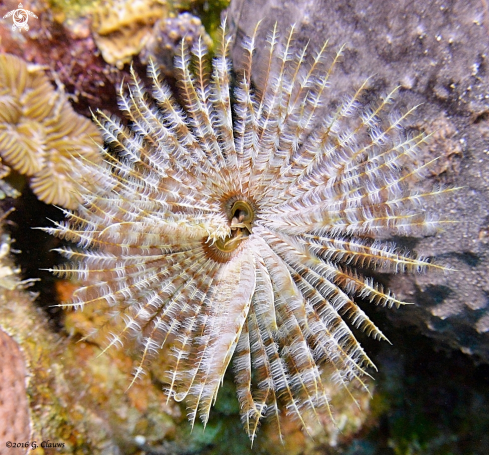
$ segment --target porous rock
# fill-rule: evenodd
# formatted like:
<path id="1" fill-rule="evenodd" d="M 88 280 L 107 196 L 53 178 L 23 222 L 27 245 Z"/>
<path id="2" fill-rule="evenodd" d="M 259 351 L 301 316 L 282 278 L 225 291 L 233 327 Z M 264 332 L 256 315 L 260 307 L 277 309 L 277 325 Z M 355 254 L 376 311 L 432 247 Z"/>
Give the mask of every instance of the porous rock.
<path id="1" fill-rule="evenodd" d="M 487 3 L 476 0 L 389 0 L 378 2 L 367 0 L 298 0 L 293 2 L 276 0 L 234 0 L 228 11 L 228 24 L 235 38 L 235 64 L 239 62 L 239 45 L 244 36 L 252 34 L 257 22 L 262 19 L 259 29 L 253 76 L 258 89 L 263 82 L 261 77 L 266 67 L 266 34 L 276 24 L 283 35 L 294 22 L 297 32 L 297 39 L 304 43 L 309 42 L 309 49 L 319 49 L 327 38 L 333 51 L 345 44 L 341 61 L 330 79 L 330 102 L 322 108 L 325 115 L 347 94 L 352 94 L 371 75 L 368 85 L 373 100 L 397 86 L 401 88 L 394 109 L 403 112 L 414 106 L 420 105 L 405 123 L 408 133 L 423 132 L 432 136 L 421 157 L 426 162 L 438 158 L 430 167 L 429 176 L 424 183 L 426 189 L 437 184 L 462 188 L 444 200 L 425 203 L 425 209 L 448 221 L 437 234 L 421 238 L 395 239 L 420 254 L 433 257 L 436 262 L 455 270 L 437 273 L 397 276 L 390 278 L 390 287 L 399 297 L 417 304 L 395 311 L 389 311 L 389 317 L 405 324 L 415 324 L 421 332 L 440 341 L 440 345 L 462 350 L 478 361 L 489 362 L 489 216 L 489 77 L 487 71 L 487 58 L 489 47 L 489 14 Z"/>

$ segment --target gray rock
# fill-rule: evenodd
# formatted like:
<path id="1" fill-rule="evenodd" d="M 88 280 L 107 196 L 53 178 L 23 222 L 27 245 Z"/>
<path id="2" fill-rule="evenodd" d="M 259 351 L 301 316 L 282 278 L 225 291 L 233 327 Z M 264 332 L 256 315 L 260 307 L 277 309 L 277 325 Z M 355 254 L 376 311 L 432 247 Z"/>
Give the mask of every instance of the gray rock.
<path id="1" fill-rule="evenodd" d="M 258 89 L 262 83 L 266 60 L 265 35 L 276 23 L 284 36 L 292 23 L 296 24 L 298 41 L 317 51 L 328 38 L 333 54 L 341 45 L 345 45 L 343 56 L 331 79 L 330 98 L 323 108 L 325 113 L 346 94 L 351 94 L 370 76 L 374 76 L 367 87 L 372 101 L 399 85 L 400 89 L 394 109 L 401 112 L 422 103 L 405 124 L 406 129 L 433 135 L 422 156 L 426 162 L 435 157 L 440 157 L 430 168 L 430 175 L 423 183 L 426 189 L 438 184 L 464 187 L 442 201 L 425 202 L 425 209 L 453 222 L 444 224 L 444 229 L 435 235 L 413 239 L 399 239 L 406 245 L 425 256 L 433 256 L 436 262 L 455 269 L 444 273 L 390 276 L 390 288 L 400 297 L 417 304 L 397 310 L 389 310 L 390 317 L 404 323 L 414 323 L 424 333 L 441 341 L 441 345 L 459 349 L 480 361 L 489 362 L 489 191 L 487 179 L 489 175 L 489 79 L 487 58 L 489 49 L 489 13 L 486 1 L 474 0 L 347 0 L 339 2 L 335 0 L 233 0 L 228 11 L 228 24 L 236 39 L 232 53 L 234 63 L 240 65 L 240 43 L 244 36 L 252 33 L 258 20 L 261 20 L 253 77 Z M 366 303 L 364 310 L 371 312 Z"/>

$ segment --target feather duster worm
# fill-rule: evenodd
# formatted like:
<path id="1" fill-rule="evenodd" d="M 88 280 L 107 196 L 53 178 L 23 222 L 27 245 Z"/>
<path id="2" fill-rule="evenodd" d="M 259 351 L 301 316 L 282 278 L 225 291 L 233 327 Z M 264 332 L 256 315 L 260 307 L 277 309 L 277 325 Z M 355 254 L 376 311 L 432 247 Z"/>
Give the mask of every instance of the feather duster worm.
<path id="1" fill-rule="evenodd" d="M 108 347 L 121 344 L 130 333 L 137 334 L 143 352 L 133 380 L 140 376 L 147 361 L 166 344 L 172 343 L 168 383 L 168 396 L 186 403 L 192 424 L 199 416 L 205 424 L 225 373 L 232 361 L 242 419 L 247 433 L 253 439 L 262 418 L 274 419 L 279 425 L 282 406 L 307 429 L 307 418 L 324 413 L 333 417 L 322 380 L 332 380 L 347 387 L 352 380 L 360 382 L 372 363 L 351 331 L 359 328 L 381 341 L 386 338 L 360 307 L 360 302 L 399 307 L 403 302 L 357 270 L 377 269 L 396 272 L 441 268 L 424 258 L 400 253 L 392 244 L 375 240 L 376 234 L 401 234 L 434 229 L 438 223 L 419 209 L 419 202 L 451 190 L 414 193 L 407 183 L 421 178 L 426 165 L 415 164 L 418 147 L 426 141 L 424 135 L 406 136 L 400 125 L 409 113 L 386 121 L 379 118 L 392 99 L 392 93 L 373 108 L 363 108 L 359 102 L 364 85 L 318 125 L 317 110 L 327 97 L 328 79 L 339 58 L 341 50 L 329 62 L 325 44 L 308 65 L 305 50 L 296 48 L 293 29 L 279 47 L 277 29 L 269 33 L 269 71 L 261 97 L 254 92 L 250 78 L 255 37 L 248 38 L 243 45 L 247 66 L 231 89 L 229 39 L 223 35 L 221 47 L 213 61 L 211 74 L 207 74 L 207 52 L 201 40 L 190 53 L 184 47 L 176 62 L 183 106 L 179 106 L 152 62 L 147 70 L 154 86 L 150 97 L 134 72 L 126 94 L 121 86 L 119 104 L 132 127 L 124 127 L 119 120 L 98 112 L 97 120 L 108 146 L 103 166 L 81 159 L 79 168 L 96 187 L 80 193 L 84 201 L 77 213 L 67 212 L 67 222 L 47 231 L 78 244 L 78 249 L 59 249 L 72 263 L 53 270 L 60 275 L 74 276 L 85 283 L 76 293 L 70 306 L 81 308 L 105 300 L 124 321 L 122 330 L 112 334 Z M 329 379 L 321 376 L 325 364 L 334 371 Z"/>

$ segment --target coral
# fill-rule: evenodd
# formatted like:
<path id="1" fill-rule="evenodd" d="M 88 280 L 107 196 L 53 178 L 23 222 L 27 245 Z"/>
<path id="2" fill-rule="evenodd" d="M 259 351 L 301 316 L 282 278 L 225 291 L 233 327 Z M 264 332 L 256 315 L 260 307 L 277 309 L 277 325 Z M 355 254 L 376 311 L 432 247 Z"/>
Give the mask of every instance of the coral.
<path id="1" fill-rule="evenodd" d="M 130 62 L 133 56 L 139 53 L 149 36 L 153 26 L 156 21 L 165 17 L 168 11 L 167 3 L 154 0 L 112 0 L 100 4 L 93 14 L 92 30 L 96 44 L 100 50 L 105 61 L 122 69 L 125 63 Z"/>
<path id="2" fill-rule="evenodd" d="M 167 342 L 172 345 L 166 379 L 168 395 L 187 404 L 189 418 L 193 425 L 199 415 L 205 426 L 224 375 L 234 354 L 234 372 L 243 425 L 252 440 L 263 417 L 275 423 L 280 438 L 281 406 L 311 434 L 312 420 L 334 420 L 326 380 L 340 387 L 355 401 L 349 388 L 367 388 L 363 376 L 373 364 L 352 333 L 360 328 L 376 339 L 387 340 L 360 306 L 370 303 L 391 307 L 405 304 L 364 273 L 371 271 L 410 272 L 444 268 L 422 257 L 400 251 L 392 244 L 375 238 L 434 230 L 440 223 L 418 208 L 421 201 L 452 191 L 440 189 L 417 193 L 409 186 L 421 179 L 428 165 L 416 160 L 424 135 L 406 136 L 400 126 L 409 114 L 384 116 L 396 90 L 372 107 L 361 106 L 366 83 L 323 119 L 314 115 L 327 98 L 328 79 L 340 57 L 341 49 L 327 65 L 326 44 L 309 61 L 306 50 L 294 42 L 294 28 L 281 44 L 275 28 L 270 34 L 265 88 L 259 98 L 252 89 L 251 76 L 254 35 L 244 40 L 245 73 L 238 75 L 234 92 L 230 87 L 229 39 L 224 36 L 209 76 L 203 41 L 199 41 L 190 56 L 184 45 L 176 64 L 184 108 L 177 105 L 168 87 L 160 79 L 156 65 L 150 63 L 149 74 L 154 84 L 152 101 L 134 72 L 127 96 L 121 88 L 120 107 L 130 119 L 132 130 L 101 112 L 98 120 L 105 139 L 117 153 L 105 152 L 105 164 L 84 162 L 81 177 L 88 174 L 97 186 L 83 191 L 84 202 L 76 214 L 66 211 L 67 221 L 45 231 L 77 243 L 79 248 L 62 247 L 58 250 L 73 262 L 53 269 L 56 274 L 76 277 L 84 283 L 67 307 L 84 308 L 107 302 L 106 319 L 113 329 L 107 348 L 122 344 L 131 334 L 141 346 L 141 360 L 135 370 L 133 383 L 143 375 L 145 365 Z"/>
<path id="3" fill-rule="evenodd" d="M 30 186 L 39 199 L 47 203 L 53 203 L 68 208 L 75 208 L 79 202 L 76 193 L 78 183 L 73 178 L 73 169 L 75 165 L 75 157 L 81 156 L 96 162 L 101 159 L 97 148 L 101 145 L 101 137 L 92 123 L 87 119 L 75 113 L 63 92 L 54 90 L 41 67 L 28 64 L 20 58 L 6 54 L 0 54 L 0 155 L 7 165 L 30 178 Z"/>
<path id="4" fill-rule="evenodd" d="M 175 57 L 180 52 L 182 40 L 184 40 L 187 47 L 192 48 L 200 38 L 204 40 L 204 44 L 208 47 L 212 46 L 212 40 L 206 33 L 200 19 L 188 13 L 184 13 L 177 16 L 157 21 L 150 36 L 140 54 L 141 63 L 148 64 L 150 58 L 154 60 L 159 67 L 160 71 L 166 75 L 173 75 L 174 68 L 173 64 Z"/>
<path id="5" fill-rule="evenodd" d="M 97 7 L 101 0 L 48 0 L 47 2 L 51 10 L 53 10 L 58 21 L 61 22 L 67 18 L 74 19 L 87 15 L 94 11 Z"/>

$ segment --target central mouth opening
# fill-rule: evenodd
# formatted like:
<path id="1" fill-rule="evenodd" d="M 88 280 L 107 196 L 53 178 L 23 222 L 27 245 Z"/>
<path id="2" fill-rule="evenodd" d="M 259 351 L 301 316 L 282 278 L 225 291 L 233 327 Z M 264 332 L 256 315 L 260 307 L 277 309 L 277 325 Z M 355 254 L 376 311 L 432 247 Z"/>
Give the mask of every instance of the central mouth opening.
<path id="1" fill-rule="evenodd" d="M 230 212 L 230 222 L 231 234 L 223 239 L 219 239 L 215 244 L 218 249 L 224 252 L 233 252 L 240 244 L 244 240 L 252 233 L 252 224 L 254 217 L 254 213 L 251 205 L 245 201 L 235 201 Z"/>

